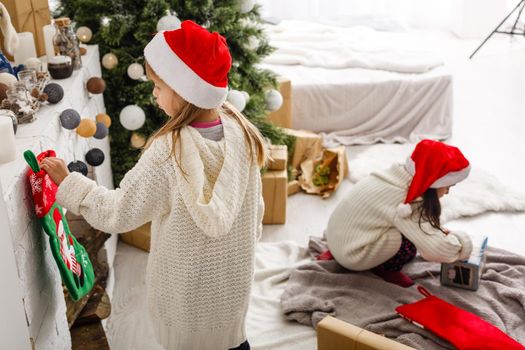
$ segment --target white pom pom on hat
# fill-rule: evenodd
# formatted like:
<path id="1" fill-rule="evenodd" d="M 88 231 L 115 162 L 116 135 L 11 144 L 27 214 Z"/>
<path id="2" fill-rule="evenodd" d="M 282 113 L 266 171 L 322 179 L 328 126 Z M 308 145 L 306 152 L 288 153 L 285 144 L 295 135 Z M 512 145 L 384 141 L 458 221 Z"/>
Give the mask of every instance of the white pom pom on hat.
<path id="1" fill-rule="evenodd" d="M 441 142 L 426 139 L 419 142 L 416 146 L 412 154 L 406 161 L 405 168 L 413 177 L 407 192 L 404 202 L 399 204 L 396 210 L 398 215 L 403 218 L 410 216 L 412 212 L 410 204 L 413 200 L 421 196 L 429 188 L 437 188 L 451 186 L 467 178 L 470 171 L 470 164 L 458 148 L 446 144 Z"/>

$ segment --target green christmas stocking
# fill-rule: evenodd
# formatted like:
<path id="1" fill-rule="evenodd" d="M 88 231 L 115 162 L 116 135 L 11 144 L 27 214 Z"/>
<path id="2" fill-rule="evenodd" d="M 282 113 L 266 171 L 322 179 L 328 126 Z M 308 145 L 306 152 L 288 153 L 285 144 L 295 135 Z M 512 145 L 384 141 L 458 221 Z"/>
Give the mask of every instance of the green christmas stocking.
<path id="1" fill-rule="evenodd" d="M 58 266 L 62 279 L 68 290 L 72 298 L 76 301 L 83 297 L 92 289 L 95 278 L 93 268 L 88 255 L 85 249 L 75 238 L 71 233 L 66 219 L 62 211 L 62 207 L 55 202 L 56 193 L 58 188 L 45 171 L 39 167 L 39 161 L 47 157 L 54 157 L 56 153 L 52 150 L 44 151 L 36 158 L 32 151 L 29 150 L 24 153 L 24 157 L 30 167 L 27 174 L 31 186 L 36 214 L 49 238 L 50 245 L 53 256 Z"/>

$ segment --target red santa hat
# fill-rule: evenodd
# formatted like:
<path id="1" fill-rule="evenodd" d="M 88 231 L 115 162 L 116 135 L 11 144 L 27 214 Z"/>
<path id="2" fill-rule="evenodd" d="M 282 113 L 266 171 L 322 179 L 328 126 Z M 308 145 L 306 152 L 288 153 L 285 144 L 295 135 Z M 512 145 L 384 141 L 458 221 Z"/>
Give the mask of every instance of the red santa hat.
<path id="1" fill-rule="evenodd" d="M 470 171 L 470 166 L 468 161 L 458 148 L 436 141 L 426 139 L 418 143 L 412 154 L 406 161 L 405 168 L 413 177 L 404 202 L 399 205 L 397 209 L 398 215 L 402 217 L 408 217 L 412 213 L 410 205 L 410 202 L 419 197 L 429 188 L 438 188 L 451 186 L 467 178 Z"/>
<path id="2" fill-rule="evenodd" d="M 187 101 L 201 108 L 210 109 L 220 107 L 226 98 L 228 90 L 228 74 L 232 61 L 225 38 L 216 32 L 212 33 L 190 20 L 182 22 L 180 29 L 158 32 L 145 48 L 144 52 L 146 60 L 157 75 L 178 94 Z"/>

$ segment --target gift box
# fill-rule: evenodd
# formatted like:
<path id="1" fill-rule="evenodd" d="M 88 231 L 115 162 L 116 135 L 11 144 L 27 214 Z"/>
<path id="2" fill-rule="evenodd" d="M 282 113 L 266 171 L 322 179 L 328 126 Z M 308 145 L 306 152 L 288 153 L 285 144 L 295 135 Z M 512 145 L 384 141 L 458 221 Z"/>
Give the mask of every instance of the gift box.
<path id="1" fill-rule="evenodd" d="M 150 248 L 151 230 L 151 224 L 150 222 L 141 226 L 136 229 L 126 233 L 120 235 L 122 241 L 135 247 L 143 250 L 149 252 Z"/>
<path id="2" fill-rule="evenodd" d="M 43 30 L 43 27 L 51 23 L 51 16 L 49 8 L 48 0 L 1 0 L 9 13 L 13 25 L 18 33 L 27 32 L 33 33 L 37 55 L 42 56 L 46 54 Z M 0 41 L 4 54 L 3 42 L 4 40 L 3 35 L 0 34 Z M 14 60 L 12 56 L 6 55 L 12 62 Z"/>
<path id="3" fill-rule="evenodd" d="M 317 326 L 317 336 L 318 350 L 344 350 L 348 349 L 359 350 L 382 350 L 386 349 L 393 350 L 415 350 L 413 348 L 366 330 L 330 316 L 326 316 Z"/>
<path id="4" fill-rule="evenodd" d="M 314 160 L 319 157 L 322 153 L 323 147 L 323 140 L 321 136 L 309 131 L 302 130 L 286 129 L 282 130 L 287 134 L 295 137 L 295 142 L 291 157 L 290 159 L 290 163 L 293 169 L 300 169 L 300 164 L 306 160 L 310 159 Z"/>
<path id="5" fill-rule="evenodd" d="M 441 274 L 440 281 L 442 285 L 456 287 L 471 290 L 477 290 L 479 286 L 479 282 L 484 264 L 488 237 L 484 236 L 473 238 L 473 247 L 471 255 L 467 260 L 441 264 Z"/>
<path id="6" fill-rule="evenodd" d="M 268 114 L 267 118 L 275 124 L 275 125 L 286 128 L 290 128 L 292 125 L 292 96 L 291 81 L 283 77 L 278 77 L 279 86 L 279 90 L 283 98 L 283 103 L 280 109 L 276 111 L 272 112 Z"/>
<path id="7" fill-rule="evenodd" d="M 269 155 L 268 170 L 285 170 L 287 167 L 287 162 L 288 154 L 286 145 L 269 145 Z"/>
<path id="8" fill-rule="evenodd" d="M 299 192 L 300 190 L 300 188 L 299 181 L 295 180 L 293 180 L 289 182 L 288 181 L 287 194 L 289 196 Z"/>
<path id="9" fill-rule="evenodd" d="M 287 190 L 287 170 L 279 170 L 277 171 L 267 171 L 262 176 L 262 188 L 265 210 L 263 220 L 263 224 L 284 224 L 286 220 Z"/>

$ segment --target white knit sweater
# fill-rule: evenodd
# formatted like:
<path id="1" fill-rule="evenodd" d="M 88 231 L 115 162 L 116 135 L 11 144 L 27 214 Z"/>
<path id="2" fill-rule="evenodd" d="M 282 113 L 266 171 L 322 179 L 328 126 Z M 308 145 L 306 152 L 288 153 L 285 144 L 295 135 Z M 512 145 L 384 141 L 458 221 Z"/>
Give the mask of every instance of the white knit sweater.
<path id="1" fill-rule="evenodd" d="M 402 234 L 415 245 L 418 251 L 424 259 L 436 262 L 450 262 L 460 259 L 466 259 L 472 251 L 472 243 L 470 237 L 462 232 L 451 232 L 447 235 L 431 226 L 428 222 L 423 222 L 420 227 L 417 207 L 420 203 L 416 202 L 412 204 L 414 214 L 407 218 L 402 218 L 397 215 L 396 208 L 404 200 L 412 177 L 402 164 L 397 164 L 382 172 L 374 173 L 360 181 L 352 188 L 331 215 L 326 231 L 328 245 L 335 259 L 342 265 L 349 269 L 359 271 L 366 270 L 377 266 L 394 256 L 400 248 Z"/>
<path id="2" fill-rule="evenodd" d="M 260 172 L 256 162 L 249 160 L 249 152 L 241 127 L 232 119 L 222 115 L 224 138 L 217 142 L 203 138 L 193 127 L 182 128 L 177 148 L 177 157 L 182 143 L 182 172 L 170 155 L 171 135 L 157 139 L 124 178 L 117 190 L 108 190 L 78 173 L 69 174 L 58 188 L 57 202 L 76 214 L 80 214 L 95 228 L 112 233 L 119 233 L 129 231 L 147 222 L 152 221 L 152 237 L 146 277 L 149 309 L 158 342 L 166 349 L 222 350 L 239 346 L 245 339 L 245 317 L 247 312 L 254 267 L 254 249 L 257 236 L 261 234 L 264 205 L 262 200 Z"/>

